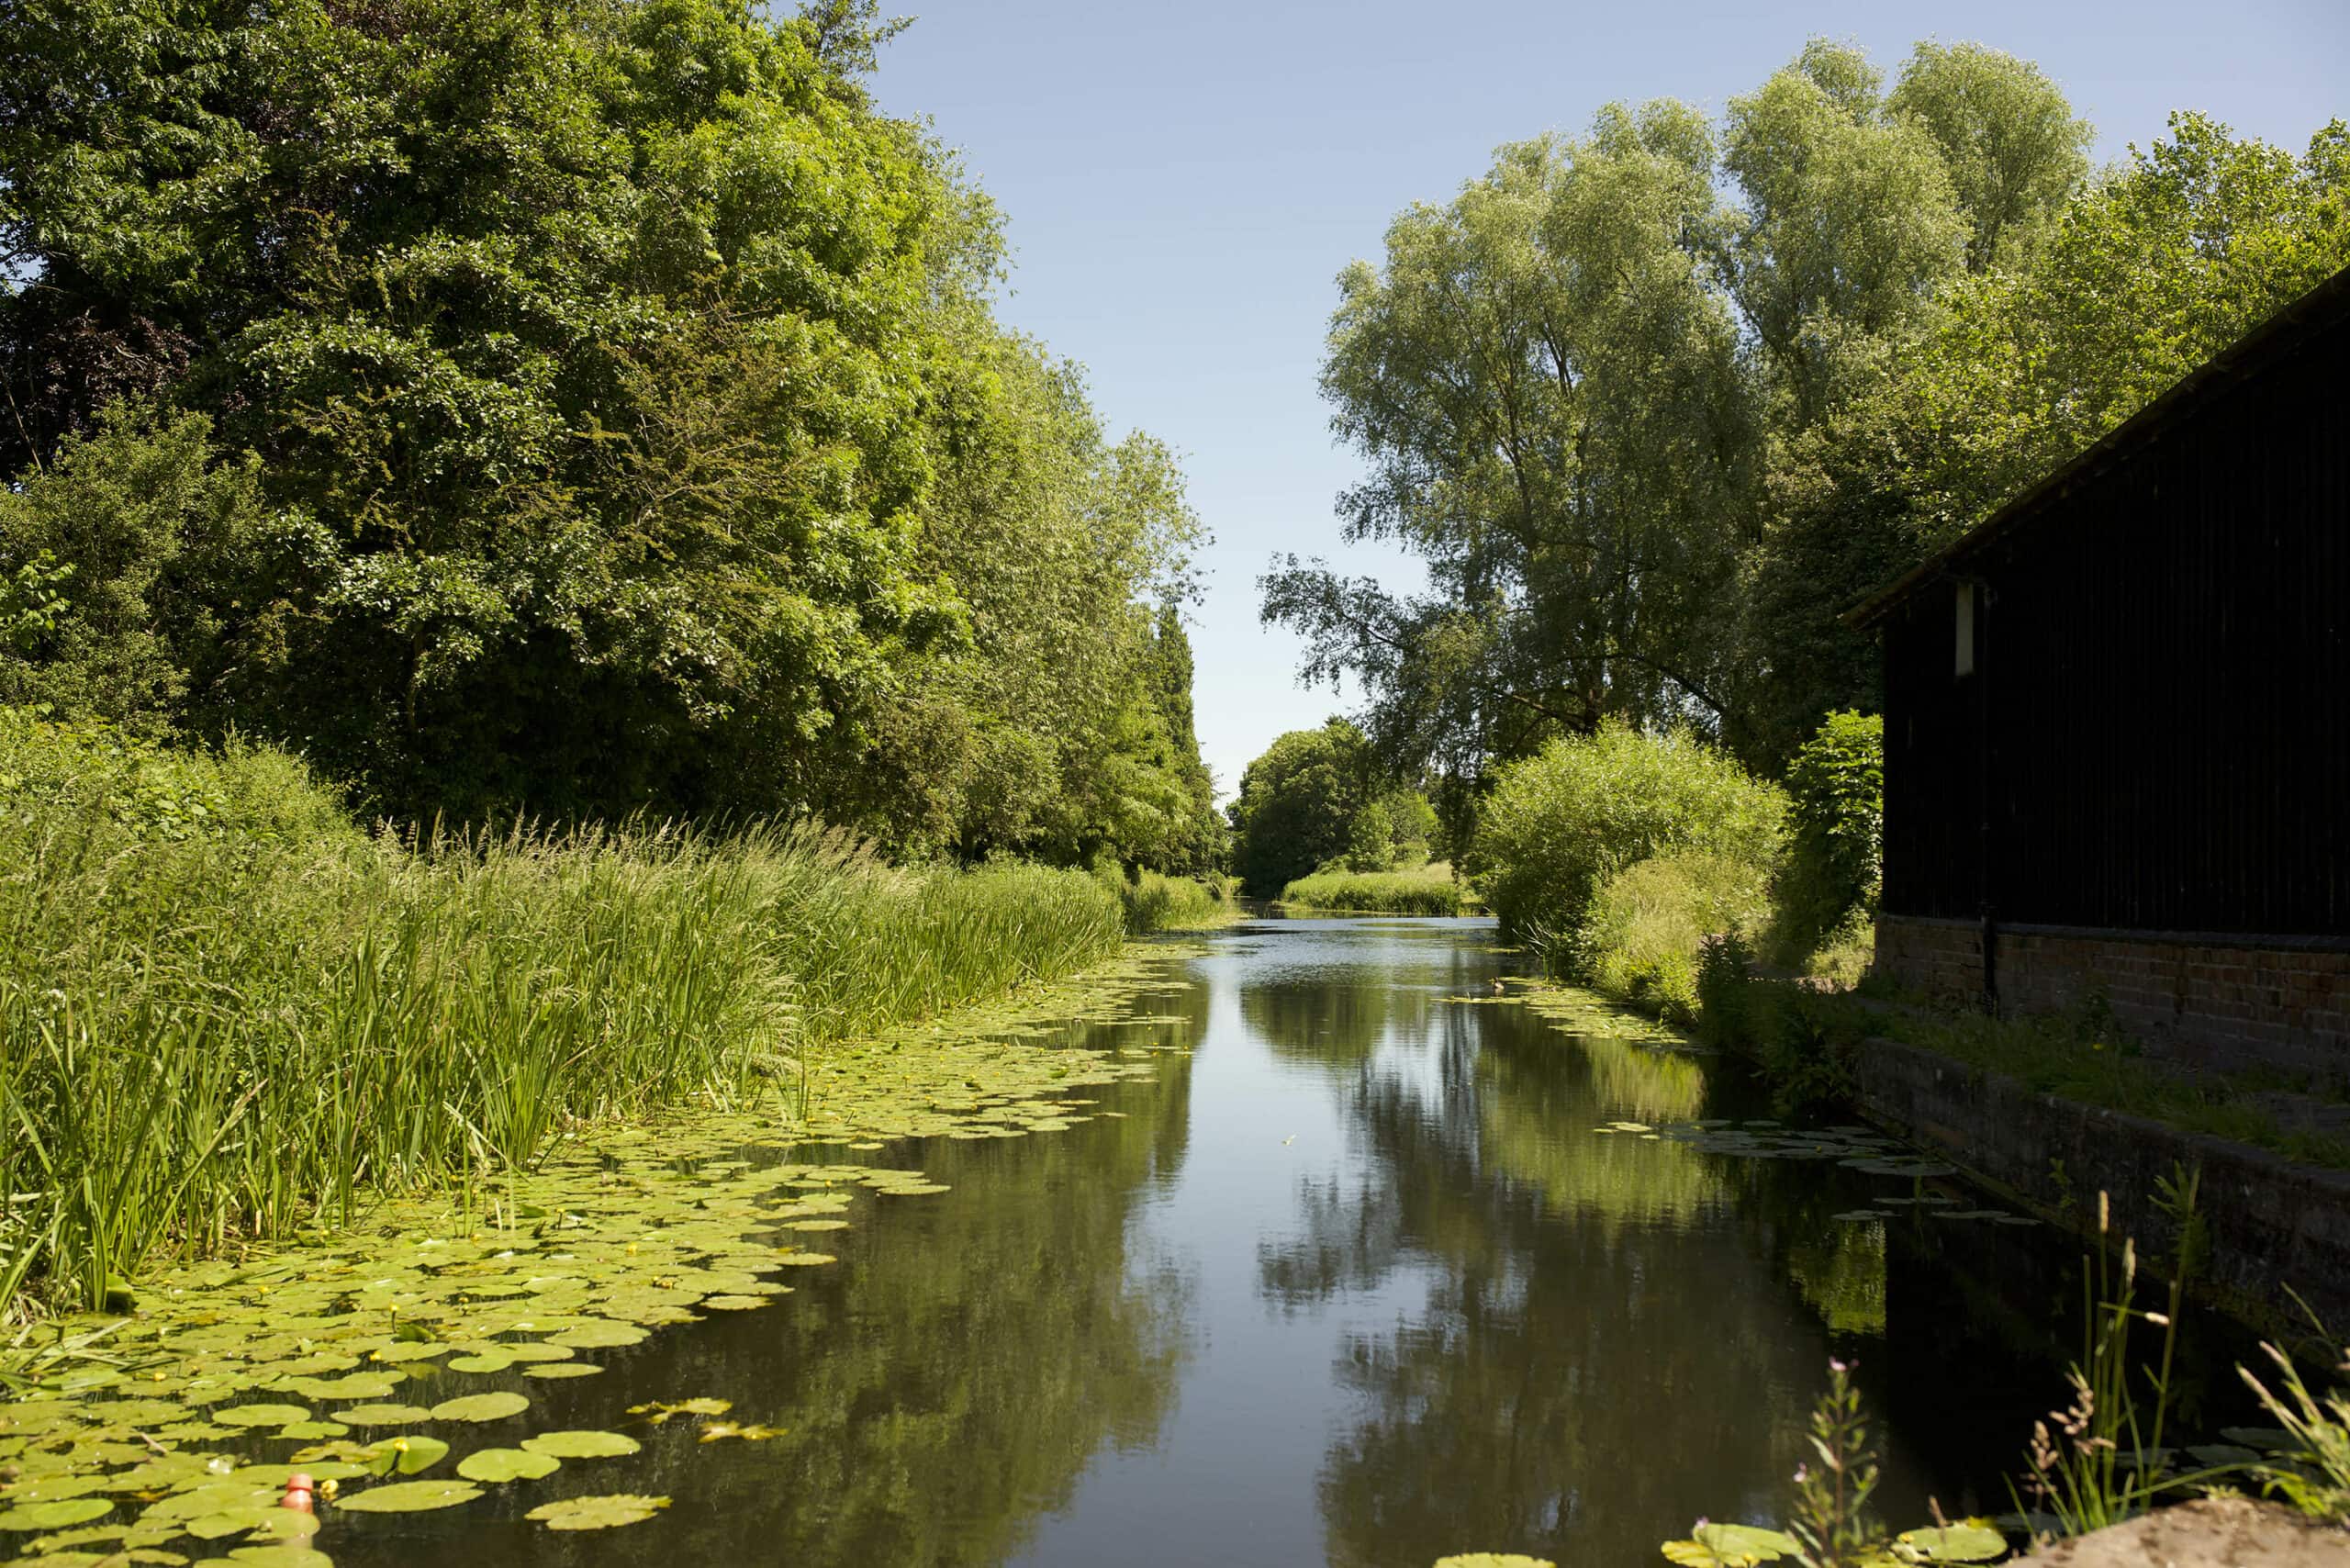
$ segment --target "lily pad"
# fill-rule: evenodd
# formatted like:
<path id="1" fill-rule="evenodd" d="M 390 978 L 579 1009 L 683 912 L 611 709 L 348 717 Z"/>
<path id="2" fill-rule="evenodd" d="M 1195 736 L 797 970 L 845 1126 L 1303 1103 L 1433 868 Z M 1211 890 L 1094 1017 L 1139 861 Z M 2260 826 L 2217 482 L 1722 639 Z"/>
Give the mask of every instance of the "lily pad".
<path id="1" fill-rule="evenodd" d="M 436 1420 L 480 1423 L 507 1418 L 528 1408 L 532 1401 L 523 1394 L 509 1392 L 496 1392 L 464 1396 L 445 1401 L 432 1407 L 430 1415 Z"/>
<path id="2" fill-rule="evenodd" d="M 406 1374 L 396 1371 L 353 1372 L 335 1378 L 308 1377 L 288 1380 L 292 1391 L 311 1398 L 342 1400 L 377 1400 L 389 1395 L 397 1384 L 405 1380 Z"/>
<path id="3" fill-rule="evenodd" d="M 254 1404 L 224 1407 L 210 1412 L 210 1419 L 220 1424 L 239 1428 L 282 1427 L 312 1419 L 312 1413 L 307 1406 L 286 1404 Z"/>
<path id="4" fill-rule="evenodd" d="M 554 1380 L 587 1376 L 599 1373 L 603 1369 L 599 1365 L 574 1361 L 570 1362 L 550 1362 L 526 1369 L 522 1375 L 534 1378 Z"/>
<path id="5" fill-rule="evenodd" d="M 622 1456 L 638 1452 L 642 1445 L 635 1439 L 620 1433 L 596 1430 L 565 1430 L 540 1434 L 525 1439 L 520 1446 L 528 1451 L 565 1460 Z"/>
<path id="6" fill-rule="evenodd" d="M 420 1435 L 386 1439 L 371 1446 L 363 1463 L 374 1474 L 417 1474 L 438 1463 L 450 1451 L 448 1443 L 439 1439 Z"/>
<path id="7" fill-rule="evenodd" d="M 2000 1532 L 1982 1525 L 1965 1523 L 1940 1528 L 1913 1529 L 1901 1534 L 1898 1540 L 1926 1561 L 1933 1562 L 1974 1563 L 1994 1562 L 2007 1552 L 2009 1544 Z"/>
<path id="8" fill-rule="evenodd" d="M 629 1406 L 629 1414 L 645 1416 L 649 1424 L 658 1426 L 677 1416 L 722 1416 L 733 1410 L 733 1403 L 726 1399 L 703 1396 L 671 1402 L 654 1401 Z"/>
<path id="9" fill-rule="evenodd" d="M 508 1448 L 491 1448 L 467 1454 L 458 1464 L 456 1473 L 467 1480 L 493 1484 L 543 1478 L 560 1467 L 560 1460 L 551 1455 Z"/>
<path id="10" fill-rule="evenodd" d="M 318 1529 L 318 1519 L 311 1514 L 285 1508 L 274 1503 L 256 1503 L 214 1511 L 185 1521 L 185 1532 L 205 1540 L 219 1540 L 233 1536 L 262 1536 L 274 1540 L 305 1540 Z"/>
<path id="11" fill-rule="evenodd" d="M 352 1426 L 362 1427 L 411 1425 L 431 1419 L 431 1412 L 420 1406 L 393 1404 L 373 1404 L 351 1407 L 336 1412 L 338 1419 Z"/>
<path id="12" fill-rule="evenodd" d="M 1662 1555 L 1681 1568 L 1743 1568 L 1796 1555 L 1801 1548 L 1792 1537 L 1776 1530 L 1740 1525 L 1705 1524 L 1695 1529 L 1693 1539 L 1663 1543 Z"/>
<path id="13" fill-rule="evenodd" d="M 2222 1428 L 2220 1435 L 2231 1443 L 2266 1451 L 2290 1451 L 2299 1446 L 2292 1434 L 2280 1428 L 2239 1427 Z"/>
<path id="14" fill-rule="evenodd" d="M 28 1531 L 57 1529 L 95 1519 L 111 1511 L 114 1503 L 105 1497 L 81 1496 L 49 1501 L 21 1504 L 0 1512 L 0 1530 Z"/>
<path id="15" fill-rule="evenodd" d="M 341 1511 L 399 1513 L 432 1510 L 455 1506 L 483 1495 L 479 1487 L 459 1482 L 437 1480 L 396 1483 L 370 1488 L 341 1498 L 335 1506 Z"/>
<path id="16" fill-rule="evenodd" d="M 241 1565 L 245 1568 L 332 1568 L 332 1560 L 328 1555 L 306 1545 L 296 1543 L 282 1543 L 274 1545 L 241 1547 L 230 1551 L 226 1559 L 212 1561 Z M 211 1568 L 209 1562 L 202 1568 Z"/>
<path id="17" fill-rule="evenodd" d="M 646 1330 L 637 1326 L 595 1319 L 590 1319 L 551 1337 L 549 1343 L 576 1349 L 621 1348 L 639 1343 L 648 1337 Z"/>
<path id="18" fill-rule="evenodd" d="M 608 1495 L 559 1500 L 532 1508 L 525 1517 L 555 1530 L 587 1530 L 618 1527 L 643 1521 L 670 1505 L 670 1497 L 632 1495 Z"/>

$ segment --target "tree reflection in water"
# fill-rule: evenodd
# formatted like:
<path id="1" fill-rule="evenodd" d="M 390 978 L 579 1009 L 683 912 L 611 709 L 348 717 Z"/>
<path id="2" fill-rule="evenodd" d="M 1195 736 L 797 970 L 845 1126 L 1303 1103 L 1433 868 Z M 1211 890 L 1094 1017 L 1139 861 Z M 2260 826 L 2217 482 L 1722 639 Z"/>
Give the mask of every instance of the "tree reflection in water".
<path id="1" fill-rule="evenodd" d="M 1337 1372 L 1360 1406 L 1329 1448 L 1319 1485 L 1329 1561 L 1339 1563 L 1420 1562 L 1468 1547 L 1538 1551 L 1571 1562 L 1635 1562 L 1653 1558 L 1660 1527 L 1775 1509 L 1802 1449 L 1803 1421 L 1830 1348 L 1828 1328 L 1773 1256 L 1782 1225 L 1809 1235 L 1814 1271 L 1832 1279 L 1837 1259 L 1882 1303 L 1882 1233 L 1831 1226 L 1814 1204 L 1741 1224 L 1739 1213 L 1762 1194 L 1742 1167 L 1673 1142 L 1594 1131 L 1615 1119 L 1658 1125 L 1706 1114 L 1707 1075 L 1694 1058 L 1613 1040 L 1568 1038 L 1517 1007 L 1449 1003 L 1396 1021 L 1378 1038 L 1345 1037 L 1327 1053 L 1353 1062 L 1348 1110 L 1372 1157 L 1369 1183 L 1303 1182 L 1298 1231 L 1259 1249 L 1260 1292 L 1290 1313 L 1410 1273 L 1425 1282 L 1425 1304 L 1389 1331 L 1350 1335 Z M 1252 1022 L 1315 1015 L 1290 987 L 1282 1006 L 1243 1006 Z M 1405 1067 L 1414 1056 L 1434 1058 L 1433 1076 Z M 1867 1327 L 1867 1314 L 1845 1314 L 1839 1328 Z"/>

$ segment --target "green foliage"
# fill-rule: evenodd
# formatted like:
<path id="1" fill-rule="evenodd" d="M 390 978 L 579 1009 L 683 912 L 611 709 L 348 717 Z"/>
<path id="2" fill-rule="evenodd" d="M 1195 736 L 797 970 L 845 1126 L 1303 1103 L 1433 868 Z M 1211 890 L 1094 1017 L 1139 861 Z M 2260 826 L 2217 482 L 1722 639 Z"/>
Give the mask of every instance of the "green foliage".
<path id="1" fill-rule="evenodd" d="M 1829 1387 L 1816 1399 L 1807 1437 L 1812 1457 L 1796 1467 L 1793 1517 L 1786 1530 L 1699 1521 L 1692 1539 L 1662 1543 L 1662 1555 L 1683 1568 L 1751 1568 L 1783 1560 L 1807 1568 L 1901 1568 L 1920 1563 L 1986 1563 L 2006 1558 L 2009 1545 L 2000 1532 L 1977 1520 L 1889 1534 L 1867 1509 L 1881 1473 L 1850 1364 L 1831 1358 Z"/>
<path id="2" fill-rule="evenodd" d="M 1975 1009 L 1935 1009 L 1917 997 L 1874 1021 L 1874 1031 L 2012 1079 L 2031 1092 L 2141 1115 L 2181 1130 L 2210 1135 L 2274 1150 L 2303 1162 L 2350 1170 L 2350 1140 L 2287 1124 L 2264 1103 L 2257 1084 L 2214 1078 L 2192 1079 L 2146 1070 L 2138 1044 L 2116 1028 L 2109 1011 L 2095 998 L 2065 1014 L 1992 1016 Z"/>
<path id="3" fill-rule="evenodd" d="M 2299 159 L 2189 113 L 2174 117 L 2170 131 L 2042 218 L 2007 231 L 2033 237 L 1992 267 L 1948 283 L 1902 352 L 1857 374 L 1848 396 L 1829 418 L 1792 437 L 1771 477 L 1772 511 L 1751 561 L 1745 608 L 1754 669 L 1737 734 L 1743 753 L 1767 764 L 1789 755 L 1825 709 L 1877 704 L 1874 644 L 1836 620 L 1860 596 L 1949 541 L 2097 439 L 2293 297 L 2350 263 L 2350 133 L 2338 122 L 2321 131 Z M 2027 123 L 2052 129 L 2053 108 Z"/>
<path id="4" fill-rule="evenodd" d="M 2055 1518 L 2059 1535 L 2083 1535 L 2145 1512 L 2165 1495 L 2181 1493 L 2188 1480 L 2174 1473 L 2163 1440 L 2181 1308 L 2190 1276 L 2199 1264 L 2197 1201 L 2200 1171 L 2177 1169 L 2162 1184 L 2157 1205 L 2167 1211 L 2178 1237 L 2165 1313 L 2135 1306 L 2137 1256 L 2133 1240 L 2122 1239 L 2118 1267 L 2111 1253 L 2107 1195 L 2098 1195 L 2098 1238 L 2082 1271 L 2083 1354 L 2068 1370 L 2072 1403 L 2034 1426 L 2025 1482 L 2031 1500 Z M 2158 1363 L 2132 1372 L 2132 1329 L 2142 1322 L 2161 1329 Z"/>
<path id="5" fill-rule="evenodd" d="M 273 526 L 253 465 L 214 462 L 207 418 L 194 413 L 151 420 L 118 405 L 88 437 L 69 436 L 48 464 L 0 496 L 0 579 L 9 580 L 0 609 L 7 636 L 0 650 L 0 703 L 43 704 L 61 716 L 106 720 L 150 732 L 164 729 L 187 704 L 192 668 L 214 666 L 218 622 L 206 601 L 220 586 L 242 579 L 242 563 Z"/>
<path id="6" fill-rule="evenodd" d="M 1825 1114 L 1851 1104 L 1855 1093 L 1854 1063 L 1868 1031 L 1868 1021 L 1845 998 L 1818 991 L 1797 982 L 1749 980 L 1741 1004 L 1748 1032 L 1770 1084 L 1774 1111 L 1783 1115 Z"/>
<path id="7" fill-rule="evenodd" d="M 1813 1457 L 1795 1473 L 1797 1491 L 1790 1533 L 1799 1545 L 1796 1559 L 1807 1568 L 1853 1568 L 1878 1553 L 1886 1532 L 1868 1512 L 1868 1503 L 1879 1478 L 1879 1466 L 1868 1436 L 1858 1393 L 1851 1383 L 1849 1363 L 1831 1359 L 1830 1385 L 1814 1405 L 1808 1439 Z"/>
<path id="8" fill-rule="evenodd" d="M 1477 886 L 1510 934 L 1564 933 L 1575 929 L 1600 887 L 1617 872 L 1652 856 L 1683 851 L 1718 856 L 1766 873 L 1777 852 L 1786 804 L 1775 787 L 1751 778 L 1732 759 L 1685 732 L 1650 735 L 1613 722 L 1592 734 L 1557 739 L 1537 756 L 1501 772 L 1479 830 Z"/>
<path id="9" fill-rule="evenodd" d="M 1698 1015 L 1701 957 L 1707 942 L 1721 935 L 1753 932 L 1768 918 L 1767 873 L 1750 857 L 1684 850 L 1661 855 L 1626 866 L 1601 882 L 1570 943 L 1569 976 L 1675 1024 L 1694 1023 Z"/>
<path id="10" fill-rule="evenodd" d="M 1754 1022 L 1750 1002 L 1754 949 L 1745 934 L 1734 929 L 1705 935 L 1698 949 L 1695 983 L 1696 1023 L 1700 1037 L 1716 1046 L 1740 1044 L 1752 1040 Z"/>
<path id="11" fill-rule="evenodd" d="M 1237 914 L 1219 878 L 1212 882 L 1142 870 L 1130 880 L 1112 871 L 1106 875 L 1115 885 L 1123 912 L 1125 931 L 1138 935 L 1158 932 L 1204 929 L 1229 924 Z"/>
<path id="12" fill-rule="evenodd" d="M 636 5 L 425 0 L 397 17 L 317 5 L 153 13 L 130 0 L 33 0 L 0 25 L 0 212 L 18 284 L 0 298 L 0 371 L 14 411 L 0 454 L 20 487 L 0 506 L 0 699 L 219 739 L 234 728 L 297 747 L 374 809 L 413 820 L 612 819 L 634 812 L 826 816 L 910 857 L 1015 850 L 1077 865 L 1105 846 L 1129 863 L 1204 870 L 1220 846 L 1188 713 L 1188 654 L 1173 614 L 1196 528 L 1170 454 L 1147 437 L 1106 438 L 1075 374 L 993 319 L 1002 248 L 995 212 L 921 127 L 881 115 L 860 81 L 893 25 L 856 0 L 775 19 L 730 0 Z"/>
<path id="13" fill-rule="evenodd" d="M 1857 913 L 1864 918 L 1874 915 L 1881 877 L 1883 804 L 1883 719 L 1844 711 L 1829 714 L 1817 734 L 1797 752 L 1784 778 L 1789 802 L 1787 846 L 1773 888 L 1775 914 L 1773 941 L 1781 961 L 1799 964 Z"/>
<path id="14" fill-rule="evenodd" d="M 2289 1439 L 2285 1450 L 2254 1471 L 2267 1495 L 2279 1495 L 2306 1517 L 2333 1525 L 2350 1524 L 2350 1392 L 2336 1386 L 2321 1397 L 2311 1390 L 2294 1359 L 2270 1343 L 2261 1347 L 2271 1363 L 2283 1393 L 2273 1391 L 2248 1369 L 2238 1368 L 2241 1374 Z M 2336 1350 L 2336 1376 L 2350 1372 L 2350 1361 Z"/>
<path id="15" fill-rule="evenodd" d="M 1339 500 L 1352 537 L 1395 539 L 1427 559 L 1429 591 L 1409 599 L 1292 558 L 1264 580 L 1266 615 L 1307 635 L 1309 677 L 1353 672 L 1372 695 L 1370 728 L 1392 763 L 1468 778 L 1491 756 L 1521 756 L 1562 729 L 1587 729 L 1610 713 L 1658 719 L 1709 694 L 1723 655 L 1721 603 L 1736 576 L 1736 520 L 1747 507 L 1757 440 L 1752 389 L 1741 377 L 1739 324 L 1711 252 L 1735 224 L 1716 189 L 1717 148 L 1702 115 L 1685 105 L 1606 107 L 1581 140 L 1548 137 L 1500 148 L 1492 169 L 1445 207 L 1415 206 L 1390 225 L 1382 266 L 1358 262 L 1344 273 L 1322 378 L 1338 431 L 1366 459 L 1368 476 Z"/>
<path id="16" fill-rule="evenodd" d="M 1347 270 L 1328 337 L 1323 387 L 1369 475 L 1338 502 L 1355 537 L 1390 538 L 1427 558 L 1428 588 L 1408 598 L 1292 558 L 1262 579 L 1265 614 L 1306 636 L 1306 675 L 1357 678 L 1370 694 L 1365 723 L 1391 770 L 1435 769 L 1455 803 L 1503 765 L 1608 717 L 1704 727 L 1759 770 L 1775 774 L 1828 711 L 1879 706 L 1874 643 L 1840 623 L 1841 612 L 2118 423 L 2290 298 L 2350 262 L 2350 131 L 2330 125 L 2299 160 L 2189 114 L 2116 170 L 2089 174 L 2089 129 L 2036 65 L 1976 45 L 1919 43 L 1892 83 L 1854 49 L 1818 39 L 1715 121 L 1672 100 L 1603 108 L 1584 135 L 1510 144 L 1448 205 L 1415 205 L 1391 224 L 1382 258 Z"/>
<path id="17" fill-rule="evenodd" d="M 1462 913 L 1463 890 L 1446 865 L 1433 862 L 1410 872 L 1370 871 L 1322 871 L 1288 882 L 1280 892 L 1280 902 L 1307 909 L 1335 912 L 1375 912 L 1450 917 Z"/>
<path id="18" fill-rule="evenodd" d="M 572 1121 L 639 1114 L 691 1099 L 744 1100 L 793 1081 L 811 1049 L 1069 970 L 1112 950 L 1122 937 L 1119 902 L 1087 876 L 1012 864 L 964 874 L 890 869 L 843 834 L 753 829 L 725 841 L 665 826 L 401 841 L 362 834 L 298 763 L 266 749 L 167 753 L 95 724 L 67 726 L 0 713 L 0 1187 L 16 1195 L 0 1237 L 0 1284 L 37 1276 L 58 1300 L 95 1305 L 159 1249 L 201 1251 L 240 1237 L 283 1237 L 319 1214 L 347 1223 L 364 1196 L 530 1167 Z"/>
<path id="19" fill-rule="evenodd" d="M 1229 810 L 1233 838 L 1233 865 L 1246 892 L 1258 897 L 1273 897 L 1292 881 L 1344 856 L 1354 838 L 1356 820 L 1374 800 L 1375 767 L 1363 734 L 1346 720 L 1334 718 L 1319 730 L 1286 732 L 1248 767 Z"/>

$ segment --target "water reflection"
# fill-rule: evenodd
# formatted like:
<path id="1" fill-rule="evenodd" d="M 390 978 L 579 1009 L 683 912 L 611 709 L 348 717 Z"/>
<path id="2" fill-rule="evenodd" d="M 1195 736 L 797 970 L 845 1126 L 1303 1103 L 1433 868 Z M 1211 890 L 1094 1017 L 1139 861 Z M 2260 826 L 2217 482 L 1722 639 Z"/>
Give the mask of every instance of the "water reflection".
<path id="1" fill-rule="evenodd" d="M 1526 1551 L 1574 1565 L 1645 1563 L 1694 1518 L 1774 1517 L 1830 1351 L 1855 1356 L 1886 1446 L 1887 1515 L 1919 1519 L 1931 1491 L 1956 1513 L 2006 1507 L 2001 1473 L 2060 1377 L 2061 1304 L 2076 1298 L 2071 1244 L 2031 1228 L 1837 1222 L 1871 1180 L 1828 1162 L 1744 1160 L 1601 1126 L 1762 1114 L 1756 1092 L 1714 1059 L 1568 1033 L 1490 994 L 1505 958 L 1477 922 L 1305 921 L 1249 925 L 1169 969 L 1180 989 L 1142 1005 L 1167 1021 L 1085 1035 L 1087 1045 L 1193 1045 L 1163 1058 L 1159 1081 L 1091 1091 L 1098 1117 L 1058 1135 L 939 1142 L 871 1157 L 928 1168 L 951 1193 L 863 1204 L 832 1269 L 797 1271 L 782 1305 L 659 1334 L 594 1378 L 532 1387 L 545 1426 L 626 1427 L 628 1404 L 714 1394 L 788 1435 L 768 1444 L 700 1446 L 684 1425 L 650 1433 L 645 1455 L 519 1492 L 485 1525 L 476 1508 L 408 1518 L 323 1542 L 343 1562 L 412 1562 L 435 1551 L 485 1562 L 896 1564 L 1375 1564 L 1418 1568 L 1456 1550 Z M 554 1538 L 519 1519 L 536 1500 L 590 1490 L 663 1492 L 677 1501 L 660 1519 L 606 1537 Z M 2223 1379 L 2216 1338 L 2187 1353 Z"/>

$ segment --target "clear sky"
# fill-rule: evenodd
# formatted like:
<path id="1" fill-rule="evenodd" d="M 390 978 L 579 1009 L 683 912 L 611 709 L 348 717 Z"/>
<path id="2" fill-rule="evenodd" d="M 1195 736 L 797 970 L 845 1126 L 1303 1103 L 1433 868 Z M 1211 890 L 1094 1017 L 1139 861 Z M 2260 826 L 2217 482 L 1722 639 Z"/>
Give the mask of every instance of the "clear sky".
<path id="1" fill-rule="evenodd" d="M 2325 120 L 2350 113 L 2350 0 L 1942 0 L 1536 3 L 1531 0 L 883 0 L 889 13 L 920 8 L 915 25 L 885 50 L 875 89 L 891 112 L 927 118 L 1007 213 L 1016 263 L 1005 319 L 1090 368 L 1096 403 L 1113 430 L 1147 429 L 1183 453 L 1192 499 L 1217 541 L 1205 555 L 1206 599 L 1193 617 L 1199 733 L 1223 791 L 1281 731 L 1315 724 L 1350 700 L 1297 684 L 1297 640 L 1259 624 L 1256 580 L 1275 551 L 1316 555 L 1400 586 L 1419 580 L 1415 565 L 1389 551 L 1344 545 L 1331 503 L 1357 465 L 1332 440 L 1315 383 L 1337 272 L 1351 258 L 1378 256 L 1388 219 L 1414 200 L 1441 201 L 1486 167 L 1494 146 L 1550 129 L 1579 130 L 1605 102 L 1674 95 L 1718 111 L 1820 34 L 1856 40 L 1890 72 L 1919 38 L 1979 41 L 2039 62 L 2096 128 L 2100 160 L 2160 135 L 2171 109 L 2196 108 L 2298 151 Z"/>

